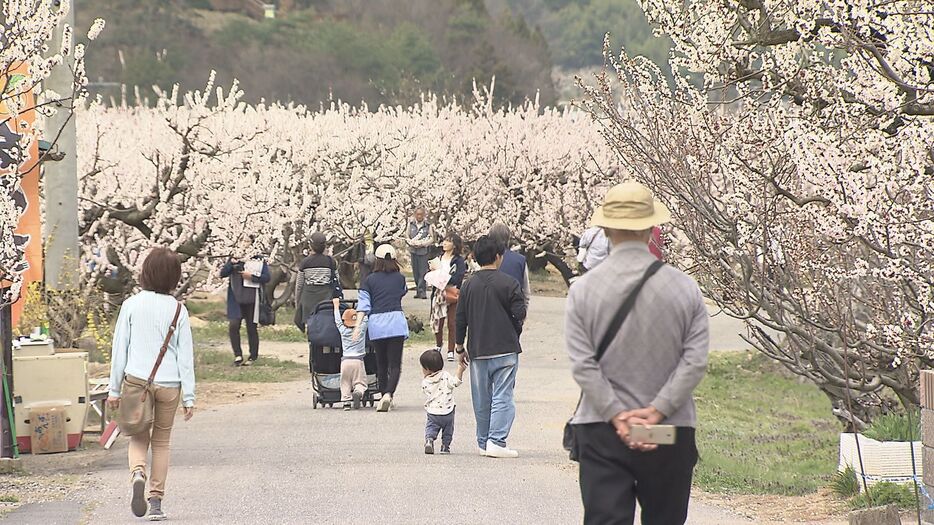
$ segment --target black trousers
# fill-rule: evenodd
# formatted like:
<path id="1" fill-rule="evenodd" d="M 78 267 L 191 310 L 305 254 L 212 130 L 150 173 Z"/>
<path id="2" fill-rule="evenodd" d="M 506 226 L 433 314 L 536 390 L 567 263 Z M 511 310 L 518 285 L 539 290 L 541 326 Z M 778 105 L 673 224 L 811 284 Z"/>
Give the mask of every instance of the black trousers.
<path id="1" fill-rule="evenodd" d="M 240 304 L 241 316 L 246 323 L 249 349 L 249 358 L 255 361 L 258 357 L 259 343 L 259 338 L 257 324 L 253 321 L 254 304 Z M 242 357 L 240 332 L 241 320 L 229 320 L 229 336 L 235 357 Z"/>
<path id="2" fill-rule="evenodd" d="M 377 362 L 377 376 L 379 389 L 381 394 L 394 394 L 400 379 L 402 356 L 405 338 L 400 336 L 386 339 L 373 340 L 372 343 L 376 354 Z"/>
<path id="3" fill-rule="evenodd" d="M 607 423 L 576 425 L 576 435 L 579 448 L 580 484 L 585 513 L 584 521 L 585 525 L 630 525 L 634 524 L 636 500 L 642 508 L 642 525 L 682 525 L 686 522 L 694 466 L 698 458 L 694 428 L 677 427 L 675 445 L 662 445 L 652 452 L 632 451 L 617 435 L 613 426 Z"/>

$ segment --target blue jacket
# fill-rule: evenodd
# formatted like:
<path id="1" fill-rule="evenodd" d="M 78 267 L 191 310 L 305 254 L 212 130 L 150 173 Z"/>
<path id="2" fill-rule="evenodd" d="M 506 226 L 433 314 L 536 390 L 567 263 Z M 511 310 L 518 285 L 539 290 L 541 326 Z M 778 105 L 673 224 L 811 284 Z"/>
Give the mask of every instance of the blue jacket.
<path id="1" fill-rule="evenodd" d="M 525 281 L 526 263 L 526 258 L 522 255 L 511 250 L 507 249 L 503 256 L 503 261 L 499 271 L 501 271 L 512 277 L 521 285 Z"/>
<path id="2" fill-rule="evenodd" d="M 234 270 L 232 261 L 228 260 L 222 268 L 220 274 L 221 278 L 229 278 L 227 293 L 227 317 L 229 320 L 238 321 L 242 319 L 243 315 L 241 311 L 240 304 L 253 304 L 256 298 L 246 302 L 247 297 L 252 293 L 254 297 L 256 293 L 250 289 L 243 286 L 243 279 L 240 273 Z M 268 265 L 262 256 L 256 255 L 250 259 L 257 260 L 263 260 L 261 275 L 257 276 L 252 276 L 251 280 L 255 283 L 266 284 L 272 279 Z"/>
<path id="3" fill-rule="evenodd" d="M 402 299 L 407 293 L 405 278 L 398 272 L 376 272 L 369 275 L 360 290 L 357 311 L 366 313 L 368 322 L 368 333 L 370 340 L 377 340 L 398 337 L 408 337 L 408 323 L 402 309 Z"/>

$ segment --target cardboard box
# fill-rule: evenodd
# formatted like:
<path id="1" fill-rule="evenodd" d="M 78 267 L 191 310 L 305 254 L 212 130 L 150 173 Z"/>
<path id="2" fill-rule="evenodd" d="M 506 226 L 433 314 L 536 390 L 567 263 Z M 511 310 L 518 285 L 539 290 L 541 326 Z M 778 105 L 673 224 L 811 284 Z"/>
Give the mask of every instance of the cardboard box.
<path id="1" fill-rule="evenodd" d="M 68 442 L 66 430 L 66 422 L 67 418 L 65 406 L 33 407 L 28 414 L 32 428 L 31 437 L 31 448 L 33 454 L 64 452 L 68 451 Z"/>

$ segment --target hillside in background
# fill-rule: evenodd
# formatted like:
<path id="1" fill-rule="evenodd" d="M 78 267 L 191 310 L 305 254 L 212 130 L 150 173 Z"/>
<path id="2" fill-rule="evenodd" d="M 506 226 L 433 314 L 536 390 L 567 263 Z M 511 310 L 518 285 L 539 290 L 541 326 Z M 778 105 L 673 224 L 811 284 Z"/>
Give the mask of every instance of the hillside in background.
<path id="1" fill-rule="evenodd" d="M 139 86 L 144 96 L 151 94 L 153 84 L 167 89 L 177 82 L 185 89 L 201 89 L 213 68 L 222 87 L 237 78 L 249 101 L 278 100 L 314 105 L 332 98 L 354 103 L 401 104 L 413 102 L 425 91 L 470 98 L 474 80 L 486 86 L 495 75 L 497 101 L 514 104 L 539 96 L 542 104 L 555 104 L 560 98 L 555 84 L 566 85 L 567 74 L 553 75 L 555 69 L 570 71 L 602 65 L 601 44 L 604 32 L 609 31 L 630 50 L 664 62 L 668 44 L 653 37 L 635 0 L 280 0 L 276 19 L 264 19 L 249 10 L 229 7 L 252 4 L 244 0 L 88 0 L 78 4 L 78 27 L 87 27 L 96 16 L 107 19 L 107 29 L 88 51 L 88 69 L 93 92 L 119 98 L 120 85 Z"/>
<path id="2" fill-rule="evenodd" d="M 625 46 L 629 54 L 648 56 L 666 72 L 670 41 L 666 38 L 658 38 L 654 36 L 641 8 L 635 0 L 485 0 L 491 13 L 514 12 L 523 17 L 529 25 L 540 29 L 548 44 L 554 64 L 564 70 L 587 69 L 603 65 L 602 44 L 605 33 L 610 32 L 614 52 L 618 52 L 620 46 Z"/>

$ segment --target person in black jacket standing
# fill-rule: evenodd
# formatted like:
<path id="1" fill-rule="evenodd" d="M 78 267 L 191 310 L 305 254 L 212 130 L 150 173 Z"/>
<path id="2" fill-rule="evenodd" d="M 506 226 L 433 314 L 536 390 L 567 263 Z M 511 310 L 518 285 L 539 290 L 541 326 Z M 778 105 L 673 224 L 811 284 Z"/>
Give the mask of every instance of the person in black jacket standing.
<path id="1" fill-rule="evenodd" d="M 259 320 L 259 304 L 261 296 L 259 287 L 269 282 L 271 278 L 269 267 L 262 255 L 255 255 L 247 259 L 233 256 L 225 263 L 220 272 L 220 278 L 229 278 L 227 293 L 227 315 L 229 322 L 229 336 L 235 357 L 234 366 L 249 365 L 258 359 L 259 337 L 257 324 Z M 241 321 L 246 321 L 249 349 L 249 359 L 244 361 L 242 353 L 240 331 Z M 247 253 L 252 246 L 253 238 L 243 240 L 242 252 Z"/>
<path id="2" fill-rule="evenodd" d="M 521 351 L 519 339 L 526 316 L 527 308 L 519 283 L 513 278 L 498 270 L 503 260 L 504 246 L 489 236 L 481 236 L 475 244 L 474 253 L 477 262 L 481 267 L 461 289 L 456 315 L 456 350 L 461 362 L 469 364 L 473 406 L 477 425 L 477 441 L 482 455 L 495 458 L 513 458 L 518 456 L 518 452 L 506 446 L 506 441 L 515 417 L 514 391 L 518 362 L 518 355 Z M 462 345 L 470 334 L 467 351 Z"/>

